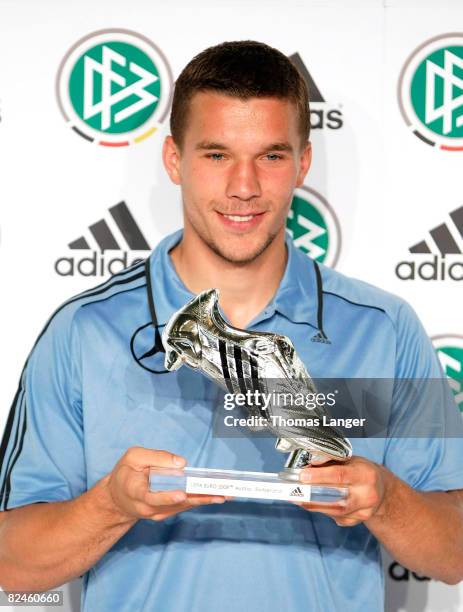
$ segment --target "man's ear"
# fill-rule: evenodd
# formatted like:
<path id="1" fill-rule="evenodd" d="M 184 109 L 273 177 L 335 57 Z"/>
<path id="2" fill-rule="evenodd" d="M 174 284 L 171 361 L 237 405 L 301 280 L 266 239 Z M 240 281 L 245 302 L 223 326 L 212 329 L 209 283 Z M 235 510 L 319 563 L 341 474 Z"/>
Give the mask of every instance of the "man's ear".
<path id="1" fill-rule="evenodd" d="M 296 183 L 296 187 L 300 187 L 302 185 L 310 167 L 312 159 L 312 150 L 311 143 L 307 141 L 307 143 L 301 154 L 299 162 L 299 169 L 297 178 Z"/>
<path id="2" fill-rule="evenodd" d="M 164 166 L 172 182 L 178 186 L 180 183 L 180 175 L 179 171 L 180 159 L 180 150 L 174 141 L 172 136 L 168 135 L 164 141 L 162 155 Z"/>

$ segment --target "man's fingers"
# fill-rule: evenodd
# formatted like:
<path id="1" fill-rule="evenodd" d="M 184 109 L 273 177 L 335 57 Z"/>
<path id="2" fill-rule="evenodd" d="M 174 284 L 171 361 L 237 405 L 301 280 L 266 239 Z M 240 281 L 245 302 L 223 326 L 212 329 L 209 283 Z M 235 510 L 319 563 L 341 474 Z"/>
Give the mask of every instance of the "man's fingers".
<path id="1" fill-rule="evenodd" d="M 354 525 L 360 522 L 364 522 L 371 518 L 373 512 L 371 507 L 349 499 L 333 504 L 310 502 L 296 502 L 296 504 L 305 509 L 314 512 L 318 512 L 331 517 L 340 525 L 339 519 L 347 521 L 341 525 L 344 526 Z"/>
<path id="2" fill-rule="evenodd" d="M 341 527 L 351 527 L 356 525 L 362 522 L 362 520 L 361 519 L 351 518 L 342 518 L 338 519 L 334 519 L 337 525 Z"/>
<path id="3" fill-rule="evenodd" d="M 138 471 L 151 467 L 167 467 L 180 469 L 186 465 L 186 461 L 184 457 L 175 454 L 168 451 L 151 449 L 140 447 L 130 447 L 121 458 L 121 463 L 129 465 L 133 469 Z"/>
<path id="4" fill-rule="evenodd" d="M 208 504 L 215 503 L 223 503 L 228 500 L 225 496 L 210 495 L 206 495 L 200 494 L 196 495 L 192 494 L 188 494 L 187 500 L 189 504 L 198 505 Z"/>
<path id="5" fill-rule="evenodd" d="M 141 447 L 131 447 L 121 458 L 113 472 L 109 482 L 113 499 L 118 507 L 127 515 L 156 520 L 202 505 L 214 503 L 222 503 L 226 502 L 226 497 L 217 495 L 187 495 L 185 491 L 178 489 L 169 491 L 163 490 L 150 490 L 150 467 L 154 466 L 176 468 L 179 474 L 183 473 L 180 468 L 186 464 L 185 459 L 167 451 L 154 450 Z"/>
<path id="6" fill-rule="evenodd" d="M 330 503 L 326 502 L 318 502 L 314 501 L 308 502 L 296 502 L 297 504 L 309 510 L 327 513 L 334 511 L 338 514 L 342 511 L 346 516 L 363 510 L 369 507 L 363 496 L 363 488 L 359 487 L 351 487 L 349 491 L 347 498 L 341 499 L 339 501 Z"/>
<path id="7" fill-rule="evenodd" d="M 144 498 L 149 486 L 149 482 L 148 471 L 146 470 L 139 471 L 126 464 L 121 464 L 118 469 L 117 476 L 118 481 L 128 497 L 130 499 L 137 501 L 144 501 Z"/>
<path id="8" fill-rule="evenodd" d="M 171 505 L 161 505 L 157 506 L 153 516 L 147 517 L 157 521 L 162 520 L 171 516 L 194 508 L 203 505 L 217 503 L 221 504 L 225 502 L 225 498 L 221 496 L 198 495 L 196 496 L 188 496 L 185 502 Z"/>
<path id="9" fill-rule="evenodd" d="M 180 490 L 173 490 L 171 491 L 146 491 L 141 501 L 153 507 L 153 511 L 157 506 L 169 506 L 181 504 L 187 501 L 187 496 L 185 492 Z"/>
<path id="10" fill-rule="evenodd" d="M 187 494 L 181 489 L 165 491 L 161 490 L 155 491 L 149 489 L 148 473 L 147 470 L 137 471 L 127 465 L 120 466 L 120 477 L 126 481 L 126 488 L 128 496 L 135 501 L 142 502 L 151 506 L 158 506 L 173 505 L 187 502 L 193 505 L 198 505 L 212 503 L 221 503 L 225 500 L 225 496 L 192 494 Z"/>
<path id="11" fill-rule="evenodd" d="M 184 491 L 178 490 L 174 491 L 162 491 L 156 492 L 146 490 L 143 501 L 149 505 L 158 506 L 172 505 L 187 504 L 193 507 L 206 504 L 218 503 L 222 503 L 226 500 L 223 496 L 201 495 L 188 495 Z"/>
<path id="12" fill-rule="evenodd" d="M 137 471 L 126 465 L 122 465 L 119 470 L 121 478 L 125 480 L 126 493 L 128 498 L 136 502 L 140 502 L 155 506 L 158 505 L 165 505 L 181 503 L 187 499 L 186 493 L 180 489 L 176 490 L 162 491 L 153 491 L 149 490 L 149 486 L 148 477 L 145 471 Z"/>
<path id="13" fill-rule="evenodd" d="M 181 507 L 177 506 L 169 507 L 171 508 L 166 508 L 160 512 L 146 518 L 155 521 L 160 521 L 185 511 L 189 510 L 194 507 L 190 505 L 182 505 Z"/>
<path id="14" fill-rule="evenodd" d="M 346 514 L 345 506 L 336 504 L 332 504 L 322 503 L 318 504 L 315 502 L 297 502 L 297 506 L 298 505 L 307 510 L 315 512 L 319 512 L 331 516 L 342 516 Z"/>
<path id="15" fill-rule="evenodd" d="M 347 463 L 327 466 L 309 467 L 304 467 L 300 474 L 300 479 L 302 483 L 317 484 L 322 484 L 344 486 L 351 484 L 352 469 Z"/>
<path id="16" fill-rule="evenodd" d="M 350 514 L 346 514 L 344 509 L 331 507 L 332 508 L 323 508 L 321 504 L 307 504 L 300 504 L 306 506 L 306 510 L 315 511 L 325 515 L 333 519 L 339 527 L 340 526 L 345 527 L 354 526 L 364 521 L 365 519 L 361 513 L 358 514 L 354 513 Z"/>

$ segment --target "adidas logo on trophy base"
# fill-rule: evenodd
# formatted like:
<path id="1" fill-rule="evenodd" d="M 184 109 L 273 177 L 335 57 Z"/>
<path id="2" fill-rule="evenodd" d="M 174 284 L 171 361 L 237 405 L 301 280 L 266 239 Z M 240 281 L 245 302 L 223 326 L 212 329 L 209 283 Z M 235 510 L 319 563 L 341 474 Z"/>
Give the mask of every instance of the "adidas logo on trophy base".
<path id="1" fill-rule="evenodd" d="M 299 497 L 303 497 L 304 495 L 300 487 L 297 487 L 291 491 L 290 495 L 291 497 L 295 496 Z"/>
<path id="2" fill-rule="evenodd" d="M 85 256 L 81 257 L 68 256 L 57 259 L 55 263 L 55 272 L 61 276 L 73 276 L 77 274 L 84 276 L 102 276 L 111 275 L 143 259 L 147 251 L 151 249 L 125 202 L 121 202 L 109 209 L 111 220 L 103 219 L 89 226 L 90 234 L 87 238 L 82 236 L 68 244 L 69 248 L 74 251 L 86 251 Z M 119 256 L 107 258 L 105 251 L 120 251 Z M 133 256 L 133 251 L 140 251 L 140 256 Z M 121 246 L 123 240 L 126 244 L 124 250 Z"/>

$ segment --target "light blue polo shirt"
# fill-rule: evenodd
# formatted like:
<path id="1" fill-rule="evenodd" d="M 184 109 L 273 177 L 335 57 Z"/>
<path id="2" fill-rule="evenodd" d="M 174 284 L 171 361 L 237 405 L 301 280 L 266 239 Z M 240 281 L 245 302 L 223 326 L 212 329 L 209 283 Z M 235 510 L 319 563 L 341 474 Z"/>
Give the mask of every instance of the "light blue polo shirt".
<path id="1" fill-rule="evenodd" d="M 160 331 L 173 313 L 193 297 L 176 274 L 168 252 L 183 235 L 180 230 L 161 241 L 150 257 L 150 278 L 142 261 L 97 287 L 69 300 L 52 315 L 29 356 L 8 418 L 0 450 L 0 497 L 2 510 L 37 502 L 68 500 L 78 496 L 109 472 L 130 446 L 164 449 L 186 456 L 190 466 L 271 471 L 280 471 L 284 457 L 274 450 L 274 438 L 213 436 L 213 415 L 223 404 L 223 390 L 200 374 L 186 367 L 164 374 L 163 357 L 152 323 L 148 290 L 153 299 Z M 235 501 L 188 511 L 161 522 L 139 520 L 84 576 L 81 610 L 102 612 L 148 610 L 167 612 L 241 611 L 270 612 L 289 610 L 371 612 L 383 610 L 383 579 L 378 543 L 364 525 L 341 529 L 329 518 L 283 502 Z M 296 248 L 287 234 L 288 259 L 284 276 L 275 297 L 247 328 L 289 335 L 312 377 L 392 378 L 445 378 L 431 344 L 411 307 L 400 298 L 314 262 Z M 411 485 L 424 491 L 463 488 L 462 439 L 429 438 L 352 439 L 354 453 L 385 465 Z M 426 402 L 410 401 L 398 390 L 391 393 L 391 417 L 398 429 L 414 419 Z M 447 384 L 441 386 L 440 409 L 453 414 L 457 409 Z"/>

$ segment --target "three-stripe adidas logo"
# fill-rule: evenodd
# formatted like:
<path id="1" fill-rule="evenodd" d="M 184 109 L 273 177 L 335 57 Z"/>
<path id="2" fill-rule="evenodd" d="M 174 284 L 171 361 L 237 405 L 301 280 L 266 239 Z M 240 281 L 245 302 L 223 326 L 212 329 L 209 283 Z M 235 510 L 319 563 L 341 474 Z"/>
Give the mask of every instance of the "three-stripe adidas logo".
<path id="1" fill-rule="evenodd" d="M 310 111 L 311 129 L 340 129 L 343 125 L 343 116 L 341 108 L 328 108 L 328 104 L 313 79 L 299 53 L 297 52 L 288 57 L 291 61 L 298 69 L 305 81 L 308 87 L 311 105 Z"/>
<path id="2" fill-rule="evenodd" d="M 463 254 L 463 244 L 459 245 L 457 241 L 463 240 L 463 205 L 449 214 L 450 221 L 439 225 L 429 231 L 432 240 L 431 247 L 429 241 L 424 240 L 417 243 L 409 249 L 410 253 L 419 254 L 430 254 L 435 252 L 436 246 L 442 256 L 453 254 Z"/>
<path id="3" fill-rule="evenodd" d="M 130 250 L 150 250 L 150 247 L 130 211 L 126 203 L 123 201 L 109 209 L 110 214 Z M 88 227 L 97 245 L 102 253 L 106 250 L 121 250 L 119 243 L 110 227 L 104 218 Z M 91 248 L 86 238 L 81 237 L 68 244 L 69 248 L 79 250 Z"/>
<path id="4" fill-rule="evenodd" d="M 292 496 L 303 497 L 304 495 L 300 487 L 298 486 L 292 490 L 289 495 Z"/>
<path id="5" fill-rule="evenodd" d="M 316 342 L 328 344 L 331 344 L 331 342 L 324 333 L 319 331 L 314 335 L 311 339 L 312 342 Z"/>
<path id="6" fill-rule="evenodd" d="M 109 217 L 101 219 L 89 226 L 89 234 L 78 238 L 67 245 L 73 251 L 85 251 L 90 253 L 82 253 L 83 257 L 77 259 L 75 256 L 59 258 L 55 263 L 55 271 L 61 276 L 71 276 L 78 274 L 85 276 L 104 276 L 108 274 L 113 274 L 135 263 L 143 258 L 145 252 L 150 250 L 150 246 L 133 216 L 126 203 L 123 201 L 109 208 Z M 109 259 L 105 256 L 105 251 L 120 251 L 120 256 Z M 128 252 L 138 251 L 142 255 L 128 261 Z"/>
<path id="7" fill-rule="evenodd" d="M 411 260 L 405 260 L 398 263 L 395 269 L 396 276 L 401 280 L 412 280 L 419 279 L 427 281 L 440 280 L 463 280 L 463 261 L 461 257 L 463 253 L 463 205 L 449 213 L 449 218 L 444 222 L 431 229 L 427 238 L 415 244 L 409 248 L 409 252 L 418 258 Z M 431 258 L 422 257 L 431 254 Z"/>
<path id="8" fill-rule="evenodd" d="M 261 393 L 258 362 L 255 356 L 251 354 L 246 350 L 232 343 L 227 342 L 221 338 L 215 338 L 212 336 L 208 336 L 209 341 L 219 355 L 222 372 L 227 388 L 230 393 L 235 393 L 238 388 L 242 394 L 246 394 L 248 390 L 254 393 Z"/>

